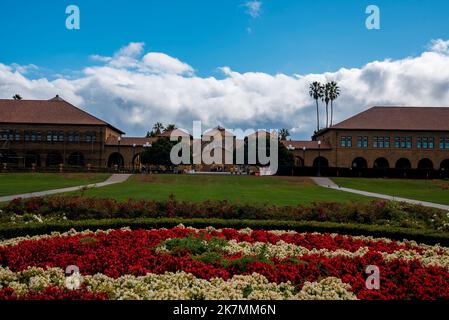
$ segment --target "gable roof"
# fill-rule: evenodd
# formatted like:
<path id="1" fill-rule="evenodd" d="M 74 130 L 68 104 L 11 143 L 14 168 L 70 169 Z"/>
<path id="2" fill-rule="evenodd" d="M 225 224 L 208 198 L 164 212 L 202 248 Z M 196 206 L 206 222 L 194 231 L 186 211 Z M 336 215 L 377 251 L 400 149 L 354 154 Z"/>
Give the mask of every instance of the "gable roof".
<path id="1" fill-rule="evenodd" d="M 383 106 L 375 106 L 335 125 L 329 129 L 351 129 L 374 130 L 388 130 L 439 131 L 449 131 L 449 108 L 439 107 L 403 107 L 393 106 L 389 107 Z"/>
<path id="2" fill-rule="evenodd" d="M 57 96 L 49 100 L 20 100 L 0 99 L 0 123 L 42 124 L 51 124 L 82 125 L 94 125 L 107 126 L 118 132 L 124 134 L 121 130 L 114 127 L 108 123 L 78 108 L 64 100 L 58 96 Z"/>

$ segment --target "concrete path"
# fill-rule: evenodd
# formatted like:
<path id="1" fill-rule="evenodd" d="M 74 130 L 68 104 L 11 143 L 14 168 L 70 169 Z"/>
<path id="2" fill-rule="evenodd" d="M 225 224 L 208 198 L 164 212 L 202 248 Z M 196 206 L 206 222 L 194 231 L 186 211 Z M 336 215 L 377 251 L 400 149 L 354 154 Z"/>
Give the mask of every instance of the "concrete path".
<path id="1" fill-rule="evenodd" d="M 61 193 L 71 192 L 78 191 L 82 188 L 96 188 L 124 182 L 132 175 L 130 174 L 112 174 L 108 179 L 103 182 L 93 184 L 78 186 L 50 190 L 23 194 L 17 195 L 13 195 L 0 197 L 0 202 L 7 202 L 18 198 L 22 198 L 24 199 L 28 198 L 39 197 L 56 194 Z"/>
<path id="2" fill-rule="evenodd" d="M 341 187 L 336 184 L 331 179 L 322 177 L 312 177 L 311 179 L 318 185 L 327 188 L 347 192 L 361 195 L 371 197 L 394 201 L 403 202 L 425 206 L 449 211 L 449 206 L 445 205 L 428 202 L 398 197 L 382 194 L 363 191 L 349 188 Z"/>

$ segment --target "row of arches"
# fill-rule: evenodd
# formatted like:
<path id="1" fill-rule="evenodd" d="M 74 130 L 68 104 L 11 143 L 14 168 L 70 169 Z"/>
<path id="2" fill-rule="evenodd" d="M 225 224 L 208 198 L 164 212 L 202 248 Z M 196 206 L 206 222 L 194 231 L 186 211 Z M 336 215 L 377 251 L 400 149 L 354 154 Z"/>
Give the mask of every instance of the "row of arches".
<path id="1" fill-rule="evenodd" d="M 18 156 L 17 153 L 10 151 L 0 153 L 0 163 L 5 163 L 15 165 L 23 164 L 24 166 L 29 168 L 36 164 L 37 168 L 42 166 L 44 159 L 45 161 L 45 166 L 49 167 L 53 166 L 57 166 L 64 163 L 64 159 L 61 153 L 57 152 L 50 152 L 43 158 L 39 153 L 31 151 L 27 152 L 22 156 Z M 85 166 L 85 158 L 83 153 L 79 152 L 70 153 L 67 159 L 67 164 L 71 166 Z"/>
<path id="2" fill-rule="evenodd" d="M 392 167 L 390 163 L 385 157 L 380 157 L 375 160 L 373 164 L 373 168 L 378 169 L 386 169 L 390 168 L 403 169 L 412 169 L 412 164 L 410 160 L 406 158 L 401 158 L 396 161 Z M 425 170 L 442 169 L 449 170 L 449 159 L 444 160 L 441 162 L 439 167 L 435 167 L 433 161 L 427 158 L 422 158 L 418 163 L 417 168 Z M 352 161 L 351 166 L 354 169 L 362 169 L 369 168 L 368 162 L 365 158 L 361 157 L 357 157 Z M 313 167 L 329 167 L 329 162 L 326 158 L 321 156 L 314 159 L 313 163 Z M 295 166 L 304 166 L 304 160 L 300 157 L 295 157 Z"/>

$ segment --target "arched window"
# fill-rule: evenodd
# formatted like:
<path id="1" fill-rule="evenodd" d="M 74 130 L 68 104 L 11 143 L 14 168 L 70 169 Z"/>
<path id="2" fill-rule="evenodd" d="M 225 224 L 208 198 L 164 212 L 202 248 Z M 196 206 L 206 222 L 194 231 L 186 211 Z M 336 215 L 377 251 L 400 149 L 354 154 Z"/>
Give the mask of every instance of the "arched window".
<path id="1" fill-rule="evenodd" d="M 434 167 L 433 163 L 430 159 L 426 158 L 425 158 L 421 160 L 420 160 L 418 164 L 418 169 L 433 169 Z"/>
<path id="2" fill-rule="evenodd" d="M 374 162 L 374 163 L 373 167 L 376 168 L 381 169 L 385 169 L 389 168 L 389 163 L 387 159 L 382 157 L 381 158 L 377 158 Z"/>

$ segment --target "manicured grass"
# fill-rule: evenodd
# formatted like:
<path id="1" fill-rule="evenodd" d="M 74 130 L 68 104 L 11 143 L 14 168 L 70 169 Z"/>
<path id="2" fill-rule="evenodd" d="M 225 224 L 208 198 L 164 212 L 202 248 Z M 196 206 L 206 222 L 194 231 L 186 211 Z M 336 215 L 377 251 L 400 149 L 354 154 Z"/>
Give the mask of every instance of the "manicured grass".
<path id="1" fill-rule="evenodd" d="M 356 178 L 334 178 L 333 180 L 338 184 L 345 187 L 366 191 L 413 199 L 449 205 L 449 182 L 438 180 L 412 180 L 390 179 L 378 179 Z"/>
<path id="2" fill-rule="evenodd" d="M 166 200 L 172 193 L 177 200 L 192 201 L 217 200 L 228 200 L 233 202 L 250 203 L 263 203 L 281 205 L 293 205 L 302 204 L 306 205 L 312 202 L 319 202 L 366 201 L 372 199 L 352 194 L 318 187 L 308 178 L 266 177 L 244 176 L 216 176 L 210 175 L 206 176 L 192 175 L 135 175 L 123 183 L 96 189 L 89 189 L 83 193 L 87 197 L 113 198 L 122 202 L 130 198 L 138 199 Z"/>
<path id="3" fill-rule="evenodd" d="M 111 175 L 104 173 L 25 173 L 4 173 L 0 175 L 0 196 L 12 195 L 33 192 L 42 191 L 73 186 L 75 186 L 101 182 L 107 179 Z"/>

